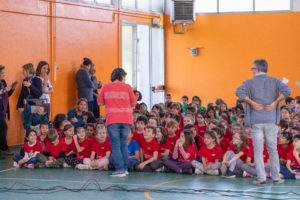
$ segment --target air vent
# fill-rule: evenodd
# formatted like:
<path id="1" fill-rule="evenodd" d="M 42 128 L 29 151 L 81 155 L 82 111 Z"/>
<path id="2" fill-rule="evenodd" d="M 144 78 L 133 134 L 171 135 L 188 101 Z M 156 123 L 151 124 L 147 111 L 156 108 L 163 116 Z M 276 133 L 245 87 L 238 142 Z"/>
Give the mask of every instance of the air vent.
<path id="1" fill-rule="evenodd" d="M 176 23 L 185 24 L 194 23 L 195 21 L 194 2 L 194 0 L 172 0 L 171 3 L 171 23 Z"/>

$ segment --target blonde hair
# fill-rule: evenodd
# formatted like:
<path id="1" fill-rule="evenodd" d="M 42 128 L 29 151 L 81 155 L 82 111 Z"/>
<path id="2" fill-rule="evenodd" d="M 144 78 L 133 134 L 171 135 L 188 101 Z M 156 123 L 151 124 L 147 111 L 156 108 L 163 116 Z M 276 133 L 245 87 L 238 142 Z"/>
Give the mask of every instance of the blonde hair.
<path id="1" fill-rule="evenodd" d="M 35 69 L 33 64 L 32 63 L 28 63 L 24 65 L 23 64 L 23 68 L 22 66 L 23 70 L 24 70 L 31 74 L 35 74 Z"/>

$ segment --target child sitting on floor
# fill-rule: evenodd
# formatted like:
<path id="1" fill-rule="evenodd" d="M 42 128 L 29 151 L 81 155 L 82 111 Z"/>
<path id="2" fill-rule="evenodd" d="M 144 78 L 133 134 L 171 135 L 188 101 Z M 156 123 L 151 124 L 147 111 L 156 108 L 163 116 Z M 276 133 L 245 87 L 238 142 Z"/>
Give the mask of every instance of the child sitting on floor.
<path id="1" fill-rule="evenodd" d="M 16 167 L 34 168 L 34 165 L 37 161 L 36 155 L 42 152 L 42 145 L 41 143 L 37 141 L 37 134 L 35 130 L 30 129 L 26 131 L 26 137 L 28 141 L 24 145 L 24 150 L 25 156 L 17 155 L 15 155 L 13 159 L 14 161 L 14 162 L 13 166 Z"/>

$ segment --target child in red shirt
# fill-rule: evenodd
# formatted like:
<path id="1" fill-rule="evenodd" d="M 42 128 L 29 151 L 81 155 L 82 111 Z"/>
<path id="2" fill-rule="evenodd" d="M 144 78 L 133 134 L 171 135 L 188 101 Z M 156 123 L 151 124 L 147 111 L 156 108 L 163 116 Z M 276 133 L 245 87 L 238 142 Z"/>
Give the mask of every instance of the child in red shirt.
<path id="1" fill-rule="evenodd" d="M 206 114 L 203 110 L 199 110 L 197 114 L 197 119 L 196 124 L 197 122 L 196 128 L 197 126 L 198 134 L 202 137 L 203 137 L 205 132 L 207 129 L 207 125 L 205 120 L 206 116 Z"/>
<path id="2" fill-rule="evenodd" d="M 30 129 L 26 131 L 26 139 L 29 141 L 24 144 L 24 151 L 25 155 L 23 156 L 19 155 L 15 155 L 13 159 L 14 161 L 14 162 L 13 166 L 16 167 L 34 168 L 34 164 L 38 162 L 37 161 L 36 155 L 42 152 L 42 144 L 38 141 L 37 140 L 37 133 L 35 130 L 31 129 Z"/>
<path id="3" fill-rule="evenodd" d="M 246 154 L 247 158 L 246 159 L 246 163 L 243 164 L 242 168 L 244 172 L 243 173 L 243 177 L 250 177 L 257 176 L 256 169 L 255 170 L 254 155 L 254 151 L 253 147 L 250 147 L 249 151 Z M 270 172 L 271 172 L 269 156 L 266 146 L 264 146 L 263 155 L 265 169 L 267 177 L 267 178 L 271 178 Z"/>
<path id="4" fill-rule="evenodd" d="M 42 122 L 40 125 L 40 126 L 39 130 L 40 134 L 41 135 L 37 136 L 37 141 L 38 141 L 42 144 L 43 148 L 44 149 L 47 143 L 48 142 L 50 142 L 47 139 L 47 135 L 49 128 L 49 124 L 46 122 Z"/>
<path id="5" fill-rule="evenodd" d="M 90 142 L 86 137 L 85 131 L 84 128 L 80 127 L 76 128 L 76 135 L 73 136 L 74 145 L 73 148 L 73 154 L 70 155 L 65 158 L 67 164 L 72 167 L 74 168 L 75 166 L 79 164 L 83 164 L 83 159 L 85 158 L 89 158 L 90 156 Z"/>
<path id="6" fill-rule="evenodd" d="M 152 172 L 155 170 L 151 167 L 151 163 L 157 160 L 158 156 L 159 146 L 155 139 L 154 138 L 156 133 L 156 129 L 155 128 L 151 126 L 147 126 L 145 131 L 143 135 L 144 135 L 144 140 L 142 141 L 141 150 L 141 163 L 136 167 L 138 171 L 148 172 Z"/>
<path id="7" fill-rule="evenodd" d="M 170 142 L 170 150 L 169 157 L 172 156 L 174 148 L 175 148 L 176 141 L 177 141 L 179 137 L 175 134 L 175 133 L 177 129 L 177 122 L 175 120 L 171 120 L 167 123 L 166 128 L 167 126 L 166 130 L 168 138 L 167 140 Z"/>
<path id="8" fill-rule="evenodd" d="M 233 143 L 229 148 L 227 152 L 224 154 L 221 169 L 222 173 L 224 173 L 223 177 L 226 178 L 234 178 L 235 176 L 234 170 L 240 171 L 241 169 L 242 164 L 245 163 L 246 159 L 246 155 L 248 151 L 248 137 L 243 133 L 245 132 L 239 132 L 234 135 L 232 143 Z"/>
<path id="9" fill-rule="evenodd" d="M 291 149 L 294 149 L 291 147 L 292 141 L 292 133 L 284 131 L 285 132 L 280 133 L 279 138 L 278 144 L 277 147 L 279 158 L 280 164 L 282 165 L 286 165 L 287 161 L 287 157 L 288 153 Z"/>
<path id="10" fill-rule="evenodd" d="M 230 143 L 229 139 L 224 137 L 224 134 L 225 130 L 223 126 L 221 125 L 216 126 L 218 127 L 212 128 L 212 130 L 216 135 L 218 144 L 222 151 L 222 155 L 224 156 L 224 155 L 227 151 L 230 145 Z"/>
<path id="11" fill-rule="evenodd" d="M 43 154 L 37 154 L 37 157 L 40 163 L 36 166 L 40 168 L 46 167 L 53 168 L 59 168 L 63 167 L 64 160 L 65 156 L 66 148 L 65 144 L 59 140 L 59 136 L 56 130 L 54 129 L 49 129 L 48 133 L 47 134 L 47 138 L 49 142 L 47 144 L 43 152 Z"/>
<path id="12" fill-rule="evenodd" d="M 205 173 L 211 175 L 219 175 L 218 169 L 222 166 L 220 161 L 222 158 L 222 152 L 220 148 L 217 144 L 217 138 L 214 132 L 212 131 L 206 131 L 204 135 L 204 142 L 206 144 L 202 146 L 198 153 L 198 156 L 201 157 L 202 163 L 196 160 L 192 161 L 192 166 L 195 167 L 195 173 L 197 174 L 201 174 Z"/>
<path id="13" fill-rule="evenodd" d="M 165 163 L 166 167 L 177 173 L 185 173 L 192 174 L 192 167 L 191 163 L 195 158 L 195 147 L 194 142 L 193 135 L 192 131 L 186 129 L 181 132 L 180 137 L 177 141 L 175 145 L 174 151 L 172 156 L 173 160 L 166 160 Z"/>
<path id="14" fill-rule="evenodd" d="M 64 126 L 64 128 L 61 133 L 62 133 L 62 138 L 59 140 L 65 145 L 66 149 L 65 156 L 67 157 L 72 155 L 73 154 L 74 154 L 73 150 L 75 145 L 73 138 L 74 134 L 74 126 L 72 124 L 68 124 Z M 63 166 L 66 167 L 71 167 L 66 163 L 64 163 Z"/>
<path id="15" fill-rule="evenodd" d="M 294 149 L 291 149 L 288 154 L 287 157 L 287 163 L 285 167 L 282 167 L 281 165 L 280 173 L 287 179 L 300 179 L 300 158 L 299 160 L 300 154 L 300 135 L 295 135 L 293 138 L 293 143 Z"/>
<path id="16" fill-rule="evenodd" d="M 136 128 L 137 130 L 133 133 L 133 137 L 132 139 L 136 141 L 139 145 L 140 147 L 141 145 L 144 140 L 144 138 L 143 133 L 145 132 L 145 128 L 148 122 L 148 120 L 146 116 L 142 115 L 137 118 L 136 124 Z"/>
<path id="17" fill-rule="evenodd" d="M 96 132 L 96 140 L 93 144 L 91 148 L 91 154 L 90 158 L 84 158 L 83 163 L 84 164 L 78 164 L 77 167 L 79 169 L 91 169 L 108 170 L 109 158 L 111 155 L 111 151 L 112 151 L 110 143 L 108 138 L 106 129 L 97 129 Z"/>

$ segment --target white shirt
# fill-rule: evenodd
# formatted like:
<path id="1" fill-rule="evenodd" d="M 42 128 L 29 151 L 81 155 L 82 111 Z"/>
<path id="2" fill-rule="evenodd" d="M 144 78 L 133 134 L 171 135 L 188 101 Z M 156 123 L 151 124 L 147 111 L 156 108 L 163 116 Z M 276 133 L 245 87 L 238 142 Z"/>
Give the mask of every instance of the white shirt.
<path id="1" fill-rule="evenodd" d="M 45 93 L 44 92 L 40 98 L 41 99 L 47 99 L 46 103 L 49 104 L 50 104 L 50 95 Z M 47 93 L 51 87 L 52 89 L 52 86 L 49 80 L 47 82 Z M 44 79 L 43 78 L 38 76 L 38 79 L 39 77 L 42 81 L 42 86 L 44 83 Z"/>

